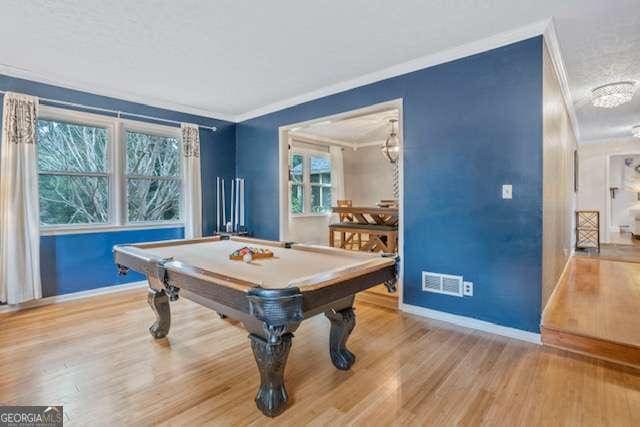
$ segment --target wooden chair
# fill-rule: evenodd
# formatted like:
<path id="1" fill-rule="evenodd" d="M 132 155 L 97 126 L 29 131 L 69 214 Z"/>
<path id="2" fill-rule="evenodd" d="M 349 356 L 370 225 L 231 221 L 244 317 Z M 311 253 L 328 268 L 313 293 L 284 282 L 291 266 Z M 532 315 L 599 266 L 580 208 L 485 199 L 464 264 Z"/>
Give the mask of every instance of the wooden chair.
<path id="1" fill-rule="evenodd" d="M 348 249 L 370 252 L 378 252 L 393 253 L 397 252 L 397 227 L 393 226 L 368 224 L 346 223 L 340 223 L 329 225 L 329 236 L 330 246 Z M 335 241 L 335 233 L 339 233 L 341 237 L 339 243 Z M 362 239 L 363 234 L 367 236 L 366 240 Z"/>
<path id="2" fill-rule="evenodd" d="M 339 213 L 339 222 L 341 223 L 354 221 L 353 215 L 350 213 Z M 352 200 L 344 199 L 346 200 L 337 200 L 337 207 L 352 207 Z M 347 236 L 344 232 L 340 232 L 340 245 L 344 248 L 347 242 L 346 243 Z M 352 241 L 356 236 L 352 234 L 349 238 L 349 241 Z M 330 245 L 333 246 L 333 244 Z"/>
<path id="3" fill-rule="evenodd" d="M 339 221 L 342 222 L 353 221 L 353 218 L 352 214 L 348 213 L 339 213 Z M 337 206 L 340 207 L 352 207 L 352 200 L 337 200 Z"/>

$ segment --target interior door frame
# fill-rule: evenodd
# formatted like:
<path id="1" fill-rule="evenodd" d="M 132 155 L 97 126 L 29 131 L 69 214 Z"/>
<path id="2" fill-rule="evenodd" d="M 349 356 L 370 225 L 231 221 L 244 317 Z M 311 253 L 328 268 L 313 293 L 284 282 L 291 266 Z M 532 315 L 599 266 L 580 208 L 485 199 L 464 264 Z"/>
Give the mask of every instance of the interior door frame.
<path id="1" fill-rule="evenodd" d="M 634 151 L 614 152 L 606 154 L 605 171 L 605 211 L 603 217 L 604 228 L 602 243 L 610 243 L 610 234 L 614 224 L 610 223 L 612 218 L 611 213 L 611 200 L 610 191 L 611 185 L 610 178 L 610 168 L 611 158 L 615 156 L 640 156 L 640 150 L 633 152 Z"/>
<path id="2" fill-rule="evenodd" d="M 279 201 L 279 240 L 288 242 L 290 217 L 289 212 L 288 170 L 289 150 L 289 131 L 295 128 L 326 121 L 336 121 L 358 116 L 394 109 L 398 109 L 398 132 L 401 154 L 398 159 L 399 187 L 399 199 L 398 256 L 400 257 L 397 288 L 398 292 L 398 309 L 401 305 L 403 300 L 404 265 L 403 261 L 404 249 L 404 129 L 403 98 L 399 98 L 332 115 L 318 117 L 310 120 L 290 124 L 279 127 L 279 152 L 278 156 L 279 168 L 279 181 L 278 185 Z"/>

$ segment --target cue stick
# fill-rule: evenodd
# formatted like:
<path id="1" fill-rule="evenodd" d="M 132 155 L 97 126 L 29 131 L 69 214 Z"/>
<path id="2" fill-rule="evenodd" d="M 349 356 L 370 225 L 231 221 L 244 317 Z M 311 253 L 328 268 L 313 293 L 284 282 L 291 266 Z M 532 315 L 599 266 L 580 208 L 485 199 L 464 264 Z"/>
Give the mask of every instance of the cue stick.
<path id="1" fill-rule="evenodd" d="M 244 227 L 245 224 L 244 219 L 244 178 L 240 179 L 240 181 L 241 186 L 240 187 L 241 191 L 240 206 L 240 227 Z"/>
<path id="2" fill-rule="evenodd" d="M 221 184 L 222 192 L 221 190 L 222 198 L 222 215 L 223 223 L 223 230 L 226 230 L 226 215 L 225 196 L 225 189 L 224 178 L 221 178 Z"/>
<path id="3" fill-rule="evenodd" d="M 235 214 L 234 231 L 236 231 L 238 224 L 239 215 L 240 193 L 239 194 L 240 189 L 239 188 L 240 182 L 239 178 L 235 178 L 236 184 L 236 189 L 235 210 Z"/>
<path id="4" fill-rule="evenodd" d="M 234 229 L 234 214 L 235 200 L 234 187 L 235 177 L 231 182 L 231 192 L 230 205 L 231 203 L 230 209 L 230 213 L 231 231 L 235 230 Z"/>
<path id="5" fill-rule="evenodd" d="M 220 230 L 220 177 L 217 177 L 216 188 L 216 231 L 219 232 Z"/>

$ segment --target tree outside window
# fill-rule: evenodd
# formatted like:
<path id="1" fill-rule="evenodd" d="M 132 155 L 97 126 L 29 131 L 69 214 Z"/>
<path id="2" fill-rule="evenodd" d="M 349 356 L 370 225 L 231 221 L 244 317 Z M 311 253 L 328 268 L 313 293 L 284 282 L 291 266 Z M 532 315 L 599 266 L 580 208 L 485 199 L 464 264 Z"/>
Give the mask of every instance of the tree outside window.
<path id="1" fill-rule="evenodd" d="M 312 155 L 310 158 L 310 172 L 311 194 L 311 212 L 316 213 L 329 213 L 331 210 L 331 163 L 328 156 L 316 156 Z"/>
<path id="2" fill-rule="evenodd" d="M 290 212 L 295 215 L 316 214 L 323 214 L 331 212 L 331 164 L 329 154 L 312 153 L 300 150 L 292 152 L 290 164 Z"/>
<path id="3" fill-rule="evenodd" d="M 90 115 L 86 115 L 86 123 L 81 112 L 77 115 L 79 121 L 56 118 L 65 117 L 70 114 L 53 112 L 38 120 L 37 129 L 38 140 L 37 147 L 39 183 L 40 224 L 48 228 L 78 225 L 123 225 L 129 223 L 144 223 L 175 222 L 180 220 L 182 203 L 181 154 L 179 137 L 155 134 L 156 129 L 160 132 L 172 132 L 153 125 L 126 124 L 122 133 L 114 132 L 115 126 L 106 119 L 97 119 Z M 122 163 L 113 161 L 113 153 L 121 153 Z M 149 133 L 133 131 L 141 126 L 150 129 Z"/>
<path id="4" fill-rule="evenodd" d="M 108 150 L 110 144 L 108 131 L 104 128 L 47 120 L 38 120 L 37 125 L 38 142 L 37 146 L 39 175 L 40 221 L 42 225 L 83 224 L 104 224 L 109 222 L 109 181 Z"/>

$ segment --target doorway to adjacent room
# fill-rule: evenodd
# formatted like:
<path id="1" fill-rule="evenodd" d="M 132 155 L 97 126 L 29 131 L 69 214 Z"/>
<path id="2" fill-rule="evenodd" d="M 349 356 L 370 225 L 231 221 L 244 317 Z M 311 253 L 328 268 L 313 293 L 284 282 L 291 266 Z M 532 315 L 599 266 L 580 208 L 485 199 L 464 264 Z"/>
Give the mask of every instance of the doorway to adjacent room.
<path id="1" fill-rule="evenodd" d="M 351 111 L 280 127 L 279 175 L 280 240 L 328 246 L 354 251 L 396 253 L 402 256 L 402 222 L 403 215 L 402 184 L 402 100 L 398 99 Z M 395 309 L 401 300 L 402 276 L 401 270 L 398 291 L 390 295 L 382 285 L 359 294 L 358 300 Z"/>

